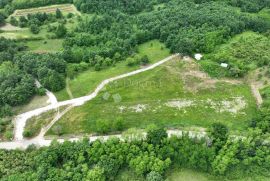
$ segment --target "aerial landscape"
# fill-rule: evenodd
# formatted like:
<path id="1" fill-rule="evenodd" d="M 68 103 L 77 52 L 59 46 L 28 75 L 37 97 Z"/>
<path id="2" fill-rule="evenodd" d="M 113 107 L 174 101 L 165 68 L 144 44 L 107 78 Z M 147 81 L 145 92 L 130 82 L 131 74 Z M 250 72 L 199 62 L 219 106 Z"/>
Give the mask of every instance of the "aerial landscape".
<path id="1" fill-rule="evenodd" d="M 270 181 L 270 0 L 0 0 L 0 180 L 7 181 L 67 181 L 218 181 L 223 180 L 244 181 Z"/>

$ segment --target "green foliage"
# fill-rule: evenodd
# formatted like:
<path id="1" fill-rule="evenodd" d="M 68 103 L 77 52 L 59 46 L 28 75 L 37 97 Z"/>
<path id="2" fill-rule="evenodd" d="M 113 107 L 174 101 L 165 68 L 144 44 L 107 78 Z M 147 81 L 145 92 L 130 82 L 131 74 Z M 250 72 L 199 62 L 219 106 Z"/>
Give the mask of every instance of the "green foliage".
<path id="1" fill-rule="evenodd" d="M 163 175 L 161 175 L 157 172 L 154 171 L 150 172 L 148 175 L 147 173 L 146 181 L 163 181 L 164 180 L 162 176 Z"/>
<path id="2" fill-rule="evenodd" d="M 222 77 L 226 76 L 231 77 L 242 77 L 247 74 L 248 71 L 253 70 L 258 67 L 267 66 L 270 60 L 269 52 L 270 42 L 269 38 L 259 34 L 251 32 L 246 32 L 234 38 L 226 44 L 222 46 L 214 52 L 204 57 L 204 61 L 201 62 L 202 68 L 212 76 L 218 77 Z M 226 63 L 230 66 L 228 68 L 224 68 L 219 65 L 222 63 Z"/>
<path id="3" fill-rule="evenodd" d="M 55 32 L 56 37 L 58 38 L 62 38 L 66 35 L 67 31 L 66 26 L 65 28 L 64 24 L 59 24 L 56 29 Z"/>
<path id="4" fill-rule="evenodd" d="M 233 6 L 240 7 L 242 11 L 254 13 L 254 12 L 258 12 L 265 7 L 270 7 L 270 1 L 268 0 L 230 0 L 229 3 Z"/>
<path id="5" fill-rule="evenodd" d="M 152 127 L 154 128 L 150 128 L 147 133 L 147 142 L 151 144 L 157 145 L 162 143 L 163 139 L 167 138 L 168 136 L 166 130 L 164 128 Z"/>
<path id="6" fill-rule="evenodd" d="M 17 150 L 10 151 L 0 150 L 0 157 L 5 159 L 0 159 L 0 178 L 4 180 L 8 180 L 8 178 L 26 178 L 32 180 L 51 180 L 56 178 L 59 180 L 91 180 L 95 181 L 114 180 L 121 169 L 126 168 L 133 172 L 150 181 L 162 181 L 164 172 L 169 169 L 172 164 L 177 167 L 190 168 L 203 171 L 209 174 L 218 174 L 220 179 L 229 180 L 239 178 L 246 176 L 253 178 L 252 174 L 264 172 L 265 177 L 270 174 L 266 172 L 269 167 L 269 157 L 270 151 L 267 145 L 263 145 L 261 139 L 261 132 L 254 130 L 248 135 L 247 139 L 235 141 L 228 141 L 224 146 L 219 153 L 215 153 L 213 147 L 206 145 L 206 140 L 202 139 L 192 139 L 187 136 L 166 138 L 162 144 L 155 146 L 142 140 L 131 140 L 127 141 L 114 138 L 103 142 L 99 140 L 89 143 L 87 139 L 77 142 L 64 142 L 62 145 L 54 141 L 51 146 L 39 149 L 30 148 L 25 151 Z M 239 175 L 231 175 L 235 170 L 239 171 Z"/>
<path id="7" fill-rule="evenodd" d="M 12 6 L 16 9 L 24 9 L 28 8 L 44 6 L 49 5 L 60 4 L 71 3 L 74 1 L 70 0 L 13 0 L 12 2 Z"/>
<path id="8" fill-rule="evenodd" d="M 99 168 L 100 167 L 96 167 L 94 168 L 88 172 L 87 176 L 87 180 L 92 181 L 105 181 L 105 178 L 103 169 Z"/>
<path id="9" fill-rule="evenodd" d="M 96 123 L 96 128 L 97 132 L 103 134 L 108 133 L 110 129 L 110 125 L 108 121 L 106 120 L 97 120 Z"/>
<path id="10" fill-rule="evenodd" d="M 57 19 L 61 19 L 63 16 L 63 15 L 60 9 L 57 8 L 56 11 L 56 17 Z"/>
<path id="11" fill-rule="evenodd" d="M 210 133 L 210 137 L 212 140 L 213 144 L 217 151 L 218 151 L 224 146 L 227 141 L 229 133 L 228 135 L 228 128 L 224 125 L 221 123 L 214 123 L 211 127 L 209 131 Z"/>
<path id="12" fill-rule="evenodd" d="M 57 126 L 55 126 L 52 131 L 57 135 L 59 136 L 63 134 L 63 130 L 61 126 L 59 125 Z"/>
<path id="13" fill-rule="evenodd" d="M 37 26 L 39 25 L 33 24 L 31 25 L 30 26 L 30 31 L 34 34 L 38 34 L 40 32 L 40 28 Z"/>
<path id="14" fill-rule="evenodd" d="M 18 26 L 19 23 L 17 19 L 13 16 L 11 16 L 10 20 L 10 24 L 14 26 Z"/>

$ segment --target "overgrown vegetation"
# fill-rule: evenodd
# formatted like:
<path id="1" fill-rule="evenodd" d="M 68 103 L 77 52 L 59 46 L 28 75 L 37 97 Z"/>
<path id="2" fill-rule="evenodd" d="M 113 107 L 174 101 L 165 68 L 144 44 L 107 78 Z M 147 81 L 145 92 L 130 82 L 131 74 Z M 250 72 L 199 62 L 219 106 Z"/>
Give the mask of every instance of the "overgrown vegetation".
<path id="1" fill-rule="evenodd" d="M 225 76 L 237 78 L 242 77 L 250 71 L 255 69 L 259 67 L 269 66 L 270 58 L 269 52 L 270 52 L 270 38 L 253 32 L 247 32 L 237 36 L 228 42 L 227 44 L 223 45 L 215 51 L 205 56 L 203 61 L 201 63 L 203 69 L 211 75 L 215 77 L 223 77 Z M 226 63 L 229 65 L 228 68 L 224 68 L 219 65 L 222 63 Z"/>
<path id="2" fill-rule="evenodd" d="M 155 127 L 151 127 L 148 132 L 146 139 L 142 139 L 143 137 L 136 139 L 120 141 L 119 139 L 111 139 L 105 142 L 99 141 L 89 143 L 87 139 L 76 143 L 66 142 L 62 144 L 53 142 L 51 146 L 47 148 L 36 149 L 32 147 L 25 151 L 7 151 L 1 150 L 0 154 L 3 159 L 0 160 L 0 173 L 2 180 L 15 180 L 19 179 L 38 180 L 48 180 L 52 179 L 63 180 L 90 180 L 97 181 L 114 180 L 121 170 L 126 168 L 135 173 L 135 177 L 141 177 L 151 181 L 156 179 L 163 180 L 165 172 L 172 168 L 188 168 L 210 173 L 224 179 L 224 178 L 233 179 L 248 176 L 252 178 L 257 174 L 269 177 L 268 171 L 270 167 L 269 160 L 269 145 L 263 143 L 262 134 L 257 130 L 250 130 L 250 134 L 247 138 L 235 140 L 229 138 L 215 126 L 209 139 L 190 138 L 186 135 L 179 137 L 172 137 L 168 138 L 165 130 Z M 211 140 L 218 140 L 221 138 L 226 138 L 223 143 L 216 148 L 216 144 L 211 144 Z"/>

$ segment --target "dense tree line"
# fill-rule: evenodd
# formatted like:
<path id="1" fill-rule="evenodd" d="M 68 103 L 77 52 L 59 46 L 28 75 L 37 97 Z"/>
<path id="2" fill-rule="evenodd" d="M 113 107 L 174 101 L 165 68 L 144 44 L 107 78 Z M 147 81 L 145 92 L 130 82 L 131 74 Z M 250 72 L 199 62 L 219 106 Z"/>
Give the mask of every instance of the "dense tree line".
<path id="1" fill-rule="evenodd" d="M 50 5 L 59 4 L 71 3 L 74 1 L 72 0 L 13 0 L 12 3 L 12 7 L 13 5 L 14 9 L 24 9 L 38 7 Z"/>
<path id="2" fill-rule="evenodd" d="M 260 18 L 243 14 L 240 14 L 234 9 L 222 2 L 209 2 L 197 5 L 193 2 L 184 0 L 179 1 L 170 1 L 170 2 L 165 9 L 147 14 L 138 15 L 138 24 L 141 30 L 149 31 L 152 39 L 157 38 L 163 41 L 174 52 L 179 52 L 187 54 L 190 54 L 194 52 L 211 52 L 218 45 L 224 42 L 233 35 L 238 34 L 246 30 L 260 31 L 267 31 L 269 25 L 267 22 Z M 196 8 L 189 8 L 194 7 Z"/>
<path id="3" fill-rule="evenodd" d="M 166 2 L 170 1 L 168 0 L 147 0 L 149 1 L 141 0 L 131 0 L 127 1 L 123 0 L 117 0 L 111 1 L 113 0 L 108 1 L 104 0 L 75 0 L 74 3 L 79 10 L 85 13 L 95 13 L 102 14 L 114 11 L 118 11 L 123 12 L 129 14 L 135 14 L 144 11 L 149 11 L 153 10 L 153 5 Z"/>
<path id="4" fill-rule="evenodd" d="M 264 8 L 266 7 L 270 7 L 270 1 L 268 0 L 230 0 L 229 3 L 230 5 L 235 6 L 241 8 L 242 11 L 254 13 L 254 12 L 258 12 Z"/>
<path id="5" fill-rule="evenodd" d="M 262 174 L 268 177 L 270 166 L 270 152 L 269 145 L 264 144 L 260 132 L 256 130 L 250 131 L 250 135 L 245 139 L 233 140 L 228 137 L 226 129 L 223 125 L 214 125 L 210 139 L 189 138 L 186 134 L 182 137 L 174 137 L 168 138 L 165 130 L 158 128 L 151 128 L 148 133 L 146 139 L 134 139 L 127 141 L 121 141 L 115 138 L 105 142 L 99 141 L 89 143 L 87 139 L 76 143 L 67 142 L 60 144 L 54 142 L 50 147 L 38 149 L 31 147 L 24 151 L 14 150 L 16 151 L 0 151 L 0 173 L 2 180 L 89 180 L 98 181 L 113 180 L 123 168 L 127 168 L 140 176 L 144 176 L 148 179 L 152 178 L 159 178 L 163 180 L 164 174 L 168 169 L 173 167 L 182 168 L 189 168 L 202 171 L 229 178 L 236 178 L 244 176 L 252 176 L 254 174 Z M 220 144 L 212 144 L 211 142 L 218 143 Z"/>
<path id="6" fill-rule="evenodd" d="M 115 8 L 110 3 L 115 4 L 119 1 L 106 1 L 110 6 L 111 10 L 102 11 L 98 7 L 102 5 L 107 7 L 107 3 L 99 2 L 98 6 L 90 6 L 93 10 L 85 11 L 89 13 L 102 13 L 102 15 L 96 15 L 80 19 L 79 25 L 75 32 L 65 39 L 63 57 L 67 62 L 78 63 L 82 61 L 89 63 L 93 66 L 102 67 L 106 66 L 106 63 L 97 61 L 95 57 L 100 55 L 104 59 L 108 58 L 112 61 L 108 65 L 113 65 L 115 61 L 115 55 L 120 53 L 122 60 L 136 53 L 136 46 L 149 40 L 154 39 L 159 39 L 163 42 L 170 48 L 172 52 L 179 52 L 185 54 L 192 54 L 195 52 L 203 52 L 208 53 L 213 51 L 216 46 L 223 43 L 233 36 L 247 30 L 262 32 L 268 31 L 269 25 L 264 19 L 246 14 L 240 13 L 226 3 L 218 1 L 212 1 L 201 4 L 196 4 L 195 2 L 184 0 L 178 1 L 169 1 L 163 9 L 138 14 L 130 16 L 129 13 L 122 10 L 122 6 Z M 86 6 L 84 1 L 76 1 L 81 6 Z M 98 3 L 94 1 L 87 1 L 87 3 Z"/>

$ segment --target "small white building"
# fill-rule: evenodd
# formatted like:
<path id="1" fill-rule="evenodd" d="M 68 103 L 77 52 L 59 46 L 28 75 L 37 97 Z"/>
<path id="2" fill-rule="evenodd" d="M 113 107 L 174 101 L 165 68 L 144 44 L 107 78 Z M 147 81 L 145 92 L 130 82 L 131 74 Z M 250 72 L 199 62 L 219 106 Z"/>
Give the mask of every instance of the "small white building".
<path id="1" fill-rule="evenodd" d="M 228 66 L 228 64 L 226 63 L 221 63 L 221 65 L 220 66 L 224 68 L 227 68 Z"/>
<path id="2" fill-rule="evenodd" d="M 195 54 L 194 56 L 197 61 L 198 59 L 198 61 L 202 59 L 203 55 L 201 54 Z"/>

